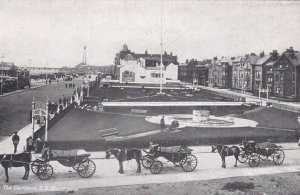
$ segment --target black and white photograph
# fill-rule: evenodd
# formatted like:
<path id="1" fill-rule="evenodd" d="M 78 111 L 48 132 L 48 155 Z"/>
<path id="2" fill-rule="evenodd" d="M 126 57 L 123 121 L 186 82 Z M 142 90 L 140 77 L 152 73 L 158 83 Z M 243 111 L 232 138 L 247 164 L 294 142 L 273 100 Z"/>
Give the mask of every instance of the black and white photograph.
<path id="1" fill-rule="evenodd" d="M 0 194 L 32 194 L 58 195 L 62 194 L 131 195 L 292 195 L 300 194 L 300 6 L 300 1 L 292 0 L 203 0 L 0 0 Z"/>

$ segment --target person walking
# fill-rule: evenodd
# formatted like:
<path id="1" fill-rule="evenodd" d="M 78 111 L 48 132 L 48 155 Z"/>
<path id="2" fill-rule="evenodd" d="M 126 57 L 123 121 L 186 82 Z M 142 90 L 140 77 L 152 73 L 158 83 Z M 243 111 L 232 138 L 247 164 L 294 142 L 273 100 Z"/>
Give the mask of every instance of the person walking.
<path id="1" fill-rule="evenodd" d="M 160 121 L 160 129 L 162 133 L 165 128 L 165 124 L 164 117 L 163 115 Z"/>
<path id="2" fill-rule="evenodd" d="M 14 147 L 14 155 L 17 151 L 17 147 L 19 143 L 20 139 L 21 138 L 17 135 L 17 131 L 16 131 L 13 136 L 12 139 L 12 140 Z"/>

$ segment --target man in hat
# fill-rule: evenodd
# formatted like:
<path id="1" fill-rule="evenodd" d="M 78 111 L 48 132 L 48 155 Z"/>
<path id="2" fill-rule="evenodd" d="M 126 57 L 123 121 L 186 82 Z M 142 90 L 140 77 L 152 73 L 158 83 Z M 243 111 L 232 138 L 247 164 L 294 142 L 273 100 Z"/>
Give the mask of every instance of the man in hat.
<path id="1" fill-rule="evenodd" d="M 31 135 L 29 138 L 28 137 L 26 141 L 27 147 L 26 148 L 27 152 L 31 152 L 33 149 L 33 139 Z"/>
<path id="2" fill-rule="evenodd" d="M 162 133 L 165 128 L 165 124 L 164 117 L 163 115 L 160 121 L 160 129 Z"/>
<path id="3" fill-rule="evenodd" d="M 12 139 L 14 147 L 14 153 L 18 152 L 17 151 L 17 147 L 19 143 L 20 139 L 18 135 L 17 136 L 17 131 L 16 131 L 13 136 Z"/>

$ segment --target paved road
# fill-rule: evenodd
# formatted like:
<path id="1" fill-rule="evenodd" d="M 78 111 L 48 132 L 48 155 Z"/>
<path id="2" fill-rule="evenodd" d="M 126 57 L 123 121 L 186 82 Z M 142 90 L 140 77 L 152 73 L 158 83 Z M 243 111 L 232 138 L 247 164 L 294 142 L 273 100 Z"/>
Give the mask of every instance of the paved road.
<path id="1" fill-rule="evenodd" d="M 29 118 L 33 97 L 35 97 L 36 101 L 45 102 L 48 95 L 50 101 L 54 101 L 58 102 L 59 98 L 63 95 L 67 97 L 72 96 L 74 89 L 65 88 L 65 82 L 60 83 L 54 83 L 50 85 L 14 94 L 8 96 L 0 97 L 0 136 L 9 136 L 16 130 L 18 130 L 29 124 Z M 77 87 L 81 81 L 77 80 L 79 81 L 74 81 Z"/>
<path id="2" fill-rule="evenodd" d="M 92 153 L 92 157 L 96 165 L 97 169 L 94 175 L 88 179 L 81 178 L 75 171 L 69 172 L 69 168 L 64 167 L 57 162 L 50 162 L 54 169 L 54 176 L 49 180 L 45 181 L 41 181 L 31 172 L 28 181 L 20 180 L 24 173 L 24 168 L 13 168 L 9 170 L 10 176 L 10 185 L 5 187 L 6 183 L 4 181 L 3 169 L 1 169 L 0 176 L 0 193 L 11 194 L 38 192 L 44 191 L 59 190 L 65 191 L 67 188 L 78 189 L 98 187 L 115 186 L 138 184 L 160 183 L 171 182 L 194 181 L 216 179 L 240 176 L 255 176 L 265 174 L 269 174 L 300 171 L 300 161 L 299 148 L 296 143 L 289 143 L 287 144 L 281 144 L 285 149 L 286 158 L 283 164 L 279 166 L 275 166 L 272 161 L 268 161 L 262 162 L 257 168 L 250 168 L 247 163 L 243 164 L 238 163 L 238 167 L 234 167 L 234 157 L 229 157 L 226 159 L 227 167 L 226 169 L 221 168 L 221 159 L 217 153 L 211 153 L 211 148 L 207 146 L 197 147 L 193 147 L 195 156 L 198 158 L 198 165 L 194 172 L 187 173 L 182 171 L 180 167 L 174 167 L 171 163 L 167 162 L 163 159 L 159 159 L 164 162 L 164 168 L 161 174 L 157 175 L 152 175 L 149 170 L 142 168 L 142 173 L 138 174 L 136 172 L 136 162 L 132 161 L 124 162 L 124 167 L 125 173 L 122 175 L 118 174 L 118 162 L 114 159 L 98 159 L 105 156 L 104 152 Z M 4 190 L 8 188 L 11 187 L 11 190 Z"/>

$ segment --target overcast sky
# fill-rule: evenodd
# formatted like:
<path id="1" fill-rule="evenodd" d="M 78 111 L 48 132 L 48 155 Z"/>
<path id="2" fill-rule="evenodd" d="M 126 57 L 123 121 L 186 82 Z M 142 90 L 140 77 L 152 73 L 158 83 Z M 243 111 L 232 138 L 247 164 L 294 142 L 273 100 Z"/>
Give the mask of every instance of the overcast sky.
<path id="1" fill-rule="evenodd" d="M 24 0 L 20 1 L 12 0 L 0 0 L 0 55 L 4 53 L 5 61 L 12 61 L 19 66 L 28 65 L 28 59 L 32 58 L 32 66 L 48 66 L 53 67 L 66 66 L 74 66 L 82 61 L 83 46 L 87 45 L 87 63 L 95 65 L 105 65 L 112 64 L 116 53 L 121 49 L 122 45 L 126 43 L 131 51 L 142 54 L 147 48 L 148 53 L 160 53 L 160 25 L 161 3 L 157 1 L 106 1 L 76 0 L 38 1 Z M 269 52 L 276 49 L 280 52 L 291 46 L 300 51 L 300 2 L 290 1 L 250 1 L 246 2 L 232 1 L 164 1 L 162 5 L 163 29 L 163 44 L 169 54 L 170 50 L 178 57 L 180 62 L 193 58 L 200 60 L 217 56 L 235 56 L 253 52 L 258 53 L 262 51 Z"/>

